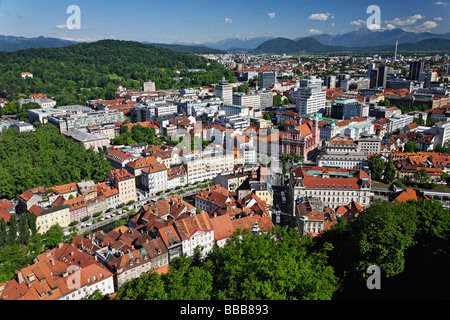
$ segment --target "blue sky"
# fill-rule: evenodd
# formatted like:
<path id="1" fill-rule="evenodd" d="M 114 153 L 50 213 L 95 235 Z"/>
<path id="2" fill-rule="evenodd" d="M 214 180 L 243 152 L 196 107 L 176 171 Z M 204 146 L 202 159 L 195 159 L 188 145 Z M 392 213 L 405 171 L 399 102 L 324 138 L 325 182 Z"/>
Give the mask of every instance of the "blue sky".
<path id="1" fill-rule="evenodd" d="M 435 33 L 450 33 L 450 0 L 442 1 L 426 1 L 412 0 L 408 1 L 382 0 L 371 1 L 361 0 L 340 1 L 336 0 L 309 1 L 297 0 L 274 1 L 270 0 L 247 1 L 239 0 L 164 0 L 112 0 L 108 1 L 96 0 L 0 0 L 0 35 L 9 35 L 31 37 L 41 36 L 62 38 L 81 41 L 93 41 L 103 39 L 117 39 L 168 43 L 181 42 L 197 43 L 212 42 L 234 37 L 249 38 L 260 36 L 269 36 L 295 38 L 319 33 L 340 34 L 364 27 L 370 15 L 366 13 L 369 5 L 378 5 L 381 11 L 381 28 L 386 29 L 398 27 L 410 31 L 429 31 Z M 70 15 L 66 12 L 69 5 L 77 5 L 81 11 L 81 30 L 67 30 L 66 23 Z"/>

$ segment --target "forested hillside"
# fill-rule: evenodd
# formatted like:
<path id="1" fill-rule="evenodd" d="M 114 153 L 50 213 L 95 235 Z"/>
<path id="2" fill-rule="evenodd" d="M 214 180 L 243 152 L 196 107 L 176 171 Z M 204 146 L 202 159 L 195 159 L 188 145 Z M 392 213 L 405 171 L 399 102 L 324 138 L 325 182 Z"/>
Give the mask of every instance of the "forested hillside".
<path id="1" fill-rule="evenodd" d="M 82 144 L 74 142 L 64 137 L 55 126 L 48 124 L 44 126 L 38 126 L 35 133 L 20 133 L 16 130 L 10 129 L 3 133 L 0 142 L 0 198 L 14 198 L 29 189 L 40 186 L 50 187 L 75 182 L 79 182 L 84 179 L 100 182 L 105 180 L 108 173 L 112 168 L 106 158 L 106 151 L 101 150 L 97 153 L 91 149 L 87 151 Z"/>
<path id="2" fill-rule="evenodd" d="M 0 96 L 12 101 L 22 97 L 27 97 L 32 93 L 43 93 L 50 97 L 55 97 L 59 105 L 83 104 L 89 99 L 111 99 L 119 84 L 129 89 L 142 89 L 143 83 L 150 80 L 155 82 L 157 90 L 209 85 L 217 82 L 223 77 L 235 82 L 234 74 L 216 62 L 191 54 L 173 51 L 135 42 L 112 40 L 104 40 L 93 43 L 82 43 L 61 48 L 31 49 L 14 52 L 0 52 Z M 21 72 L 31 72 L 35 78 L 23 80 L 21 76 Z M 207 72 L 187 73 L 186 69 L 205 69 Z M 175 77 L 183 77 L 180 82 L 175 81 Z M 181 70 L 182 74 L 176 74 L 173 70 Z"/>

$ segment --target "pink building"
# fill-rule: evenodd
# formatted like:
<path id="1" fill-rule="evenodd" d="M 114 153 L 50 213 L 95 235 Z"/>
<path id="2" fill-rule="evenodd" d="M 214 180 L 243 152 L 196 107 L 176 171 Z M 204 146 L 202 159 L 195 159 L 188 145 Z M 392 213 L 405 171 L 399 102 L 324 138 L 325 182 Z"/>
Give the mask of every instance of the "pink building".
<path id="1" fill-rule="evenodd" d="M 316 119 L 312 120 L 308 119 L 289 119 L 285 121 L 284 130 L 280 132 L 281 139 L 282 153 L 289 154 L 293 152 L 298 155 L 303 156 L 305 160 L 311 160 L 315 159 L 317 150 L 320 145 L 320 129 L 318 125 L 319 121 Z"/>

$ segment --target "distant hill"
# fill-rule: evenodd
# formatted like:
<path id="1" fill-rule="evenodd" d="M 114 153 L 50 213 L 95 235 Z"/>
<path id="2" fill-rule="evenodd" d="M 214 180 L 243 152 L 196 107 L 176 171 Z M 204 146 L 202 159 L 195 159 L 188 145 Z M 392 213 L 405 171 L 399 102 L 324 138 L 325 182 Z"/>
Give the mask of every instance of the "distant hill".
<path id="1" fill-rule="evenodd" d="M 163 48 L 178 52 L 182 52 L 196 54 L 224 54 L 227 52 L 220 50 L 198 45 L 196 46 L 190 45 L 172 44 L 154 43 L 146 42 L 142 42 L 142 43 L 151 45 L 156 47 Z"/>
<path id="2" fill-rule="evenodd" d="M 257 37 L 253 38 L 249 38 L 245 39 L 237 38 L 231 38 L 222 40 L 215 43 L 211 42 L 200 44 L 200 46 L 226 51 L 240 50 L 244 49 L 254 49 L 259 46 L 263 42 L 274 39 L 274 37 Z"/>
<path id="3" fill-rule="evenodd" d="M 308 37 L 296 41 L 285 38 L 278 38 L 264 42 L 253 51 L 256 53 L 266 53 L 282 54 L 284 53 L 289 54 L 302 53 L 300 52 L 311 53 L 319 53 L 332 52 L 343 51 L 346 49 L 344 48 L 322 45 L 318 40 Z"/>
<path id="4" fill-rule="evenodd" d="M 372 46 L 360 46 L 356 47 L 336 46 L 325 45 L 319 42 L 318 40 L 311 37 L 309 37 L 296 40 L 292 40 L 285 38 L 278 38 L 264 42 L 253 51 L 255 53 L 289 54 L 304 53 L 323 53 L 355 52 L 395 51 L 395 44 Z M 403 52 L 408 51 L 419 51 L 423 52 L 432 51 L 450 51 L 450 40 L 444 39 L 435 38 L 423 40 L 415 43 L 400 43 L 398 49 Z"/>
<path id="5" fill-rule="evenodd" d="M 48 38 L 44 37 L 30 38 L 0 35 L 0 51 L 4 51 L 9 52 L 34 48 L 56 48 L 76 44 L 77 42 L 59 39 L 57 38 Z"/>
<path id="6" fill-rule="evenodd" d="M 310 36 L 322 43 L 322 44 L 332 46 L 360 47 L 369 46 L 373 46 L 394 45 L 398 39 L 399 44 L 412 43 L 416 43 L 423 40 L 433 39 L 437 38 L 450 40 L 450 33 L 442 34 L 435 34 L 428 32 L 416 33 L 412 32 L 408 32 L 398 28 L 392 30 L 378 31 L 372 31 L 365 27 L 354 31 L 339 35 L 332 35 L 326 34 Z M 299 40 L 299 38 L 293 40 Z"/>

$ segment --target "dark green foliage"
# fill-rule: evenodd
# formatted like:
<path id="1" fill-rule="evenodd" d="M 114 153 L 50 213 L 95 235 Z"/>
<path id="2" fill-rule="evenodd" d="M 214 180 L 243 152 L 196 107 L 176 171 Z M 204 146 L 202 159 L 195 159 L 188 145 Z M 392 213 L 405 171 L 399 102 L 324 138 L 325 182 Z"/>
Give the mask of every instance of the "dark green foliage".
<path id="1" fill-rule="evenodd" d="M 423 150 L 419 147 L 418 146 L 416 142 L 412 141 L 407 141 L 409 142 L 406 142 L 403 148 L 403 151 L 406 152 L 419 152 Z"/>
<path id="2" fill-rule="evenodd" d="M 383 173 L 384 179 L 386 182 L 390 183 L 395 180 L 396 174 L 396 170 L 392 160 L 390 159 L 386 165 L 386 166 Z"/>
<path id="3" fill-rule="evenodd" d="M 253 235 L 247 230 L 243 230 L 241 239 L 236 233 L 223 249 L 215 247 L 207 257 L 201 258 L 198 249 L 192 258 L 182 257 L 173 260 L 168 273 L 161 276 L 154 274 L 142 277 L 124 285 L 119 291 L 116 299 L 144 299 L 211 300 L 231 299 L 236 300 L 265 300 L 309 299 L 321 300 L 331 299 L 338 286 L 338 282 L 331 267 L 327 266 L 327 248 L 314 252 L 308 251 L 313 241 L 308 237 L 301 238 L 295 230 L 287 230 L 283 228 L 277 228 L 269 233 L 258 235 Z"/>
<path id="4" fill-rule="evenodd" d="M 380 181 L 383 175 L 384 166 L 384 162 L 380 155 L 375 155 L 370 158 L 369 163 L 369 168 L 371 173 L 372 179 Z"/>
<path id="5" fill-rule="evenodd" d="M 351 222 L 341 221 L 335 227 L 315 239 L 317 250 L 331 243 L 333 249 L 329 254 L 329 262 L 333 267 L 337 275 L 342 281 L 342 290 L 337 294 L 337 298 L 357 298 L 372 297 L 404 299 L 405 298 L 426 299 L 438 296 L 439 286 L 445 286 L 449 284 L 450 277 L 446 275 L 445 267 L 450 261 L 450 213 L 439 201 L 420 199 L 422 200 L 395 204 L 380 201 L 376 201 L 355 220 Z M 379 266 L 382 274 L 382 287 L 378 293 L 368 290 L 365 282 L 368 276 L 365 271 L 369 265 Z"/>
<path id="6" fill-rule="evenodd" d="M 121 135 L 111 140 L 111 143 L 117 145 L 130 145 L 140 143 L 146 143 L 151 145 L 160 143 L 156 137 L 155 130 L 147 127 L 143 127 L 140 125 L 134 125 L 131 130 L 128 130 L 128 127 L 122 127 Z"/>
<path id="7" fill-rule="evenodd" d="M 74 142 L 62 136 L 54 125 L 46 125 L 36 129 L 36 133 L 20 133 L 15 130 L 7 130 L 0 141 L 0 193 L 3 197 L 14 198 L 26 190 L 40 186 L 49 187 L 74 182 L 78 182 L 84 179 L 91 179 L 97 182 L 104 181 L 108 173 L 112 168 L 106 158 L 106 150 L 101 150 L 97 153 L 91 149 L 86 150 L 82 144 Z"/>

